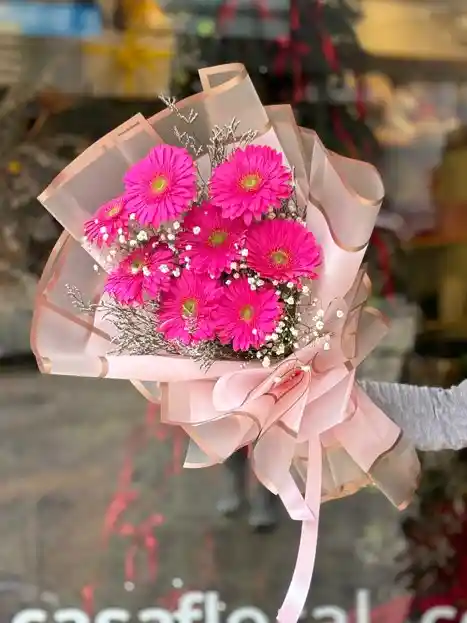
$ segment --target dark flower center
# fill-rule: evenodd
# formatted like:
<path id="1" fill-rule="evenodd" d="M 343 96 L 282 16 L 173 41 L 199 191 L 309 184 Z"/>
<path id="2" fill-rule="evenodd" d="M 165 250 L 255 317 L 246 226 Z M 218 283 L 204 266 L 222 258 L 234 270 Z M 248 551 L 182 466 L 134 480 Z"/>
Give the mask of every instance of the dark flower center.
<path id="1" fill-rule="evenodd" d="M 253 319 L 254 315 L 254 309 L 252 305 L 244 305 L 240 310 L 240 318 L 246 322 L 250 322 Z"/>
<path id="2" fill-rule="evenodd" d="M 218 247 L 222 245 L 226 240 L 228 238 L 228 234 L 226 231 L 220 230 L 214 230 L 209 237 L 209 243 L 214 247 Z"/>
<path id="3" fill-rule="evenodd" d="M 166 189 L 168 185 L 168 178 L 162 175 L 158 175 L 151 183 L 151 188 L 152 190 L 155 194 L 159 194 L 163 193 Z"/>
<path id="4" fill-rule="evenodd" d="M 253 191 L 257 189 L 261 182 L 261 176 L 257 173 L 255 173 L 246 175 L 241 179 L 240 184 L 243 189 L 247 191 Z"/>
<path id="5" fill-rule="evenodd" d="M 196 314 L 197 308 L 197 303 L 196 299 L 191 298 L 185 300 L 182 305 L 182 315 L 185 317 L 192 317 Z"/>
<path id="6" fill-rule="evenodd" d="M 108 209 L 107 214 L 108 218 L 113 218 L 117 216 L 121 213 L 122 209 L 122 207 L 121 203 L 115 203 L 113 206 Z"/>
<path id="7" fill-rule="evenodd" d="M 270 254 L 270 258 L 272 262 L 275 266 L 284 266 L 288 264 L 290 260 L 289 255 L 285 250 L 281 249 L 277 249 Z"/>

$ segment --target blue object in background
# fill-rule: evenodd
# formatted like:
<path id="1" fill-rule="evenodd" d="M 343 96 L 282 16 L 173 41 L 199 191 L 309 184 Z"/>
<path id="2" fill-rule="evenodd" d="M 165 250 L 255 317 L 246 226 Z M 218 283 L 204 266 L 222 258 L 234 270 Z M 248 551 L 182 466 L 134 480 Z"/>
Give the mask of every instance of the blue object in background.
<path id="1" fill-rule="evenodd" d="M 21 34 L 27 36 L 85 38 L 99 35 L 102 31 L 102 22 L 98 5 L 82 4 L 78 2 L 65 2 L 57 3 L 37 2 L 25 0 L 0 0 L 0 35 L 5 32 Z"/>

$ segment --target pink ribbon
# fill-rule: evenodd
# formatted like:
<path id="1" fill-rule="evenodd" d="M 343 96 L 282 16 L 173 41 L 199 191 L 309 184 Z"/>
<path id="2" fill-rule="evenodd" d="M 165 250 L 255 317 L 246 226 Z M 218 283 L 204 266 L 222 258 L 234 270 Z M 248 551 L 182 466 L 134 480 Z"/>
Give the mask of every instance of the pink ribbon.
<path id="1" fill-rule="evenodd" d="M 163 418 L 167 423 L 181 425 L 191 438 L 184 467 L 204 467 L 225 461 L 236 450 L 248 444 L 252 446 L 250 459 L 257 478 L 272 492 L 278 494 L 292 519 L 303 523 L 296 565 L 289 589 L 278 617 L 279 623 L 294 623 L 302 612 L 311 582 L 316 554 L 322 483 L 322 446 L 326 440 L 341 444 L 361 469 L 366 472 L 377 458 L 397 441 L 400 431 L 368 398 L 355 384 L 355 370 L 349 363 L 355 349 L 352 329 L 358 321 L 349 312 L 345 300 L 335 300 L 330 304 L 323 321 L 332 331 L 329 354 L 323 351 L 323 341 L 309 346 L 279 364 L 272 370 L 262 368 L 238 370 L 221 376 L 217 381 L 202 380 L 166 385 L 163 390 Z M 293 476 L 293 462 L 298 450 L 305 453 L 307 468 L 305 493 L 301 492 Z M 340 319 L 336 314 L 336 310 L 342 312 Z"/>

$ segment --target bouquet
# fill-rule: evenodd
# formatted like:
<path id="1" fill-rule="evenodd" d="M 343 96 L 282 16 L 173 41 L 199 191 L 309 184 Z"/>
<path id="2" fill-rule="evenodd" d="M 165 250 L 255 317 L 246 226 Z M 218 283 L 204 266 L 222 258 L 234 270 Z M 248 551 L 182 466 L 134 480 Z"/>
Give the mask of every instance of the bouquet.
<path id="1" fill-rule="evenodd" d="M 315 132 L 297 127 L 290 106 L 263 107 L 243 66 L 235 64 L 201 70 L 202 93 L 180 102 L 164 97 L 168 109 L 147 120 L 139 114 L 104 137 L 68 166 L 39 198 L 66 229 L 51 256 L 39 286 L 32 330 L 32 345 L 40 368 L 44 373 L 130 379 L 149 400 L 160 402 L 162 420 L 185 430 L 190 440 L 185 466 L 202 467 L 223 462 L 240 447 L 249 446 L 252 467 L 262 483 L 281 498 L 292 519 L 303 522 L 296 569 L 278 620 L 294 623 L 302 611 L 312 577 L 321 500 L 341 497 L 368 485 L 377 485 L 398 508 L 411 500 L 419 474 L 415 452 L 401 435 L 401 431 L 372 403 L 355 382 L 355 369 L 386 332 L 387 326 L 382 314 L 365 306 L 371 289 L 362 262 L 384 193 L 380 178 L 374 167 L 327 152 Z"/>

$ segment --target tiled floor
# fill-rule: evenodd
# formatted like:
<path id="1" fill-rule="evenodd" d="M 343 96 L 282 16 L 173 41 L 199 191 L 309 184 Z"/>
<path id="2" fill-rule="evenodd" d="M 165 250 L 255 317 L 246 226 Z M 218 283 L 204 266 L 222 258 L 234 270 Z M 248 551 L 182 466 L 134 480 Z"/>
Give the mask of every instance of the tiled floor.
<path id="1" fill-rule="evenodd" d="M 89 583 L 94 587 L 95 611 L 114 605 L 135 613 L 156 603 L 171 610 L 178 594 L 188 590 L 217 590 L 228 612 L 245 605 L 254 605 L 272 617 L 279 605 L 292 571 L 299 527 L 285 517 L 276 533 L 265 535 L 252 535 L 244 518 L 229 521 L 218 516 L 215 505 L 222 488 L 222 470 L 180 471 L 184 439 L 146 422 L 146 403 L 128 383 L 46 377 L 24 372 L 16 374 L 1 373 L 0 382 L 0 623 L 10 621 L 13 613 L 44 600 L 61 605 L 81 607 L 80 590 Z M 368 492 L 323 507 L 319 551 L 309 605 L 335 604 L 352 610 L 356 589 L 370 589 L 375 606 L 403 591 L 394 584 L 394 558 L 403 543 L 398 532 L 399 516 L 379 494 Z M 124 458 L 133 456 L 133 491 L 137 496 L 120 515 L 108 506 L 128 466 Z M 153 531 L 158 541 L 156 570 L 152 569 L 151 546 L 144 531 L 156 514 L 163 515 L 163 524 Z M 128 574 L 134 566 L 133 591 L 125 590 L 125 557 Z M 110 525 L 116 516 L 114 532 L 105 540 L 105 522 Z"/>

